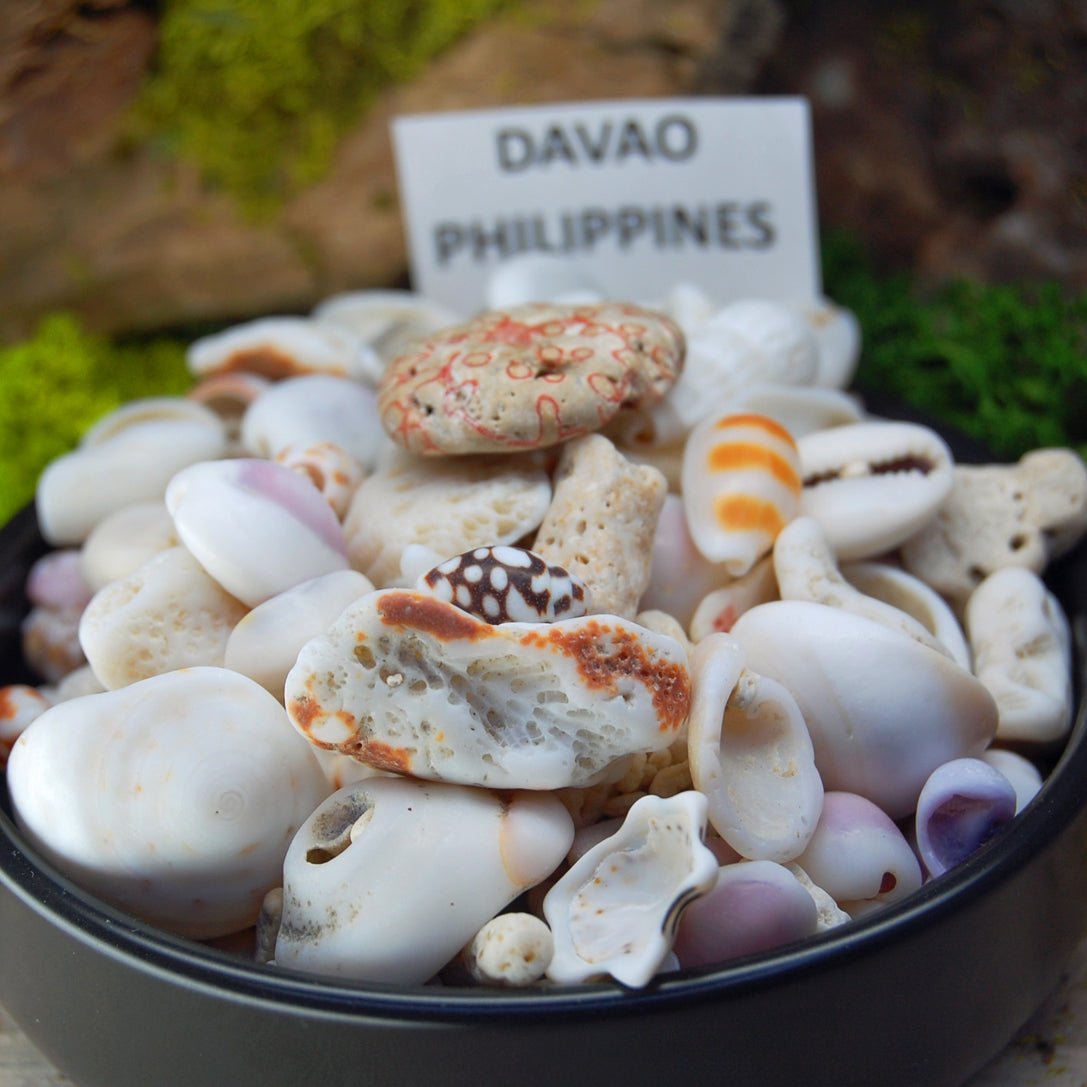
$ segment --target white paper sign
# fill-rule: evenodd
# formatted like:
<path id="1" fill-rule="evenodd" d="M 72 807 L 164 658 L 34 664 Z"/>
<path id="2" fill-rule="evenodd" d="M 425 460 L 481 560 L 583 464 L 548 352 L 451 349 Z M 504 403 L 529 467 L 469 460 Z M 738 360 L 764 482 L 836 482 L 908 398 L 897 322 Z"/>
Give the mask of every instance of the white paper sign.
<path id="1" fill-rule="evenodd" d="M 693 282 L 720 300 L 757 296 L 804 301 L 820 295 L 820 284 L 809 109 L 806 100 L 795 98 L 626 100 L 409 116 L 393 121 L 393 135 L 415 288 L 466 313 L 483 306 L 485 284 L 500 262 L 519 254 L 544 254 L 570 260 L 610 296 L 637 301 L 656 300 L 678 282 Z"/>

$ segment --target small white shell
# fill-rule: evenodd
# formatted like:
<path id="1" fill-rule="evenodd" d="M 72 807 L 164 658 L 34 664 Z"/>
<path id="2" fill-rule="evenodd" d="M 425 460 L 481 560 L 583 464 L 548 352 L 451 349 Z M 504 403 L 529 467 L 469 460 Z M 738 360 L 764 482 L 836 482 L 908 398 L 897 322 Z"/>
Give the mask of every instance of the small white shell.
<path id="1" fill-rule="evenodd" d="M 778 601 L 754 607 L 739 618 L 731 633 L 747 653 L 748 668 L 779 681 L 793 694 L 807 724 L 816 753 L 816 763 L 826 788 L 865 795 L 895 819 L 911 813 L 926 777 L 941 763 L 962 755 L 979 755 L 995 735 L 998 711 L 990 694 L 976 678 L 945 656 L 879 623 L 820 604 L 798 601 Z"/>
<path id="2" fill-rule="evenodd" d="M 688 727 L 690 770 L 694 786 L 707 797 L 709 821 L 724 840 L 746 858 L 784 863 L 801 855 L 814 831 L 823 801 L 823 790 L 807 728 L 793 697 L 781 684 L 744 668 L 744 650 L 726 634 L 711 634 L 692 650 L 693 697 Z"/>
<path id="3" fill-rule="evenodd" d="M 106 585 L 95 595 L 81 616 L 79 639 L 95 675 L 106 689 L 113 690 L 167 671 L 198 665 L 222 666 L 229 632 L 248 610 L 214 581 L 184 547 L 175 547 L 159 554 L 132 573 Z"/>
<path id="4" fill-rule="evenodd" d="M 1042 787 L 1043 779 L 1040 771 L 1030 760 L 1017 752 L 1005 749 L 991 747 L 981 754 L 981 759 L 1002 774 L 1008 779 L 1016 793 L 1016 813 L 1020 811 L 1029 803 Z"/>
<path id="5" fill-rule="evenodd" d="M 148 502 L 139 502 L 121 508 L 102 519 L 89 534 L 80 552 L 84 575 L 93 591 L 97 591 L 112 581 L 130 574 L 156 555 L 180 544 L 172 519 L 162 499 Z"/>
<path id="6" fill-rule="evenodd" d="M 219 418 L 198 403 L 181 400 L 189 408 L 175 417 L 159 412 L 159 400 L 132 403 L 119 421 L 111 415 L 102 420 L 78 449 L 52 461 L 41 476 L 36 493 L 36 508 L 43 535 L 54 546 L 81 543 L 98 523 L 112 513 L 133 503 L 161 499 L 172 476 L 187 465 L 224 456 L 228 444 Z"/>
<path id="7" fill-rule="evenodd" d="M 349 607 L 326 634 L 304 645 L 285 683 L 286 706 L 297 728 L 319 747 L 337 748 L 373 766 L 424 778 L 493 787 L 547 789 L 589 784 L 619 756 L 668 747 L 685 721 L 690 701 L 685 649 L 673 640 L 614 616 L 587 616 L 550 623 L 510 623 L 491 625 L 429 594 L 388 588 L 368 595 Z"/>
<path id="8" fill-rule="evenodd" d="M 426 982 L 459 951 L 486 922 L 523 891 L 547 877 L 560 864 L 574 834 L 571 819 L 559 801 L 551 795 L 520 793 L 503 799 L 484 790 L 391 778 L 378 778 L 348 786 L 331 796 L 306 820 L 292 842 L 283 863 L 283 914 L 275 949 L 276 965 L 333 976 L 410 984 Z"/>
<path id="9" fill-rule="evenodd" d="M 720 563 L 735 578 L 747 573 L 759 559 L 770 551 L 777 533 L 797 514 L 801 491 L 800 468 L 797 447 L 791 435 L 774 420 L 757 414 L 726 414 L 712 414 L 694 428 L 685 446 L 682 474 L 682 492 L 689 530 L 697 548 L 707 560 Z"/>
<path id="10" fill-rule="evenodd" d="M 326 630 L 348 605 L 373 590 L 373 584 L 363 575 L 351 569 L 332 572 L 296 585 L 260 604 L 238 620 L 228 635 L 223 656 L 224 666 L 248 676 L 282 701 L 285 680 L 303 645 Z"/>
<path id="11" fill-rule="evenodd" d="M 858 319 L 852 311 L 825 298 L 791 307 L 803 316 L 814 334 L 818 352 L 818 363 L 814 381 L 817 386 L 844 390 L 853 378 L 860 357 L 862 338 L 862 330 Z"/>
<path id="12" fill-rule="evenodd" d="M 800 512 L 814 517 L 821 524 L 836 555 L 843 560 L 869 557 L 894 548 L 919 531 L 932 518 L 951 491 L 953 483 L 953 459 L 945 442 L 932 429 L 912 423 L 877 421 L 837 427 L 804 436 L 797 444 L 804 485 L 800 500 Z"/>
<path id="13" fill-rule="evenodd" d="M 381 451 L 389 445 L 377 413 L 375 392 L 358 382 L 326 375 L 311 375 L 287 379 L 274 384 L 252 403 L 242 419 L 241 434 L 243 447 L 249 454 L 270 459 L 288 446 L 307 447 L 322 442 L 331 442 L 340 448 L 367 470 L 373 469 Z"/>
<path id="14" fill-rule="evenodd" d="M 1071 727 L 1073 702 L 1070 628 L 1060 606 L 1039 576 L 1024 568 L 1006 567 L 988 576 L 969 597 L 966 610 L 966 620 L 978 678 L 992 693 L 999 711 L 997 740 L 1046 743 L 1060 740 Z"/>
<path id="15" fill-rule="evenodd" d="M 850 793 L 831 791 L 826 794 L 819 823 L 806 849 L 797 862 L 813 881 L 833 897 L 841 908 L 855 918 L 873 908 L 898 901 L 922 885 L 922 871 L 908 841 L 890 817 L 868 799 Z"/>
<path id="16" fill-rule="evenodd" d="M 11 754 L 7 776 L 18 823 L 31 841 L 59 868 L 92 893 L 141 918 L 181 934 L 203 939 L 235 932 L 255 923 L 264 893 L 279 883 L 281 862 L 296 827 L 328 793 L 327 783 L 310 751 L 289 726 L 282 707 L 255 683 L 224 669 L 202 667 L 172 672 L 114 691 L 66 701 L 47 710 L 22 734 Z"/>
<path id="17" fill-rule="evenodd" d="M 542 907 L 553 934 L 555 951 L 546 976 L 559 983 L 571 983 L 608 975 L 630 988 L 645 985 L 667 960 L 683 910 L 696 896 L 707 893 L 717 880 L 717 858 L 702 844 L 706 815 L 706 800 L 701 794 L 689 791 L 670 798 L 644 797 L 631 806 L 620 830 L 585 853 L 549 891 Z"/>
<path id="18" fill-rule="evenodd" d="M 692 642 L 699 642 L 713 632 L 728 633 L 742 613 L 757 605 L 779 599 L 776 577 L 772 557 L 767 556 L 761 560 L 746 574 L 707 594 L 698 605 L 691 619 L 689 631 Z"/>
<path id="19" fill-rule="evenodd" d="M 326 374 L 343 377 L 360 377 L 365 371 L 366 354 L 358 337 L 342 327 L 330 326 L 299 316 L 273 316 L 255 319 L 197 339 L 187 349 L 187 366 L 195 377 L 239 371 L 258 374 L 275 380 L 311 373 Z"/>
<path id="20" fill-rule="evenodd" d="M 465 967 L 472 978 L 480 983 L 508 987 L 522 987 L 540 980 L 545 974 L 553 955 L 554 943 L 549 927 L 539 918 L 528 913 L 503 913 L 487 922 L 465 948 L 463 958 Z"/>
<path id="21" fill-rule="evenodd" d="M 166 504 L 182 542 L 208 572 L 228 592 L 251 607 L 303 581 L 349 566 L 342 529 L 332 510 L 313 486 L 289 469 L 269 461 L 241 458 L 193 465 L 177 474 L 166 489 Z"/>

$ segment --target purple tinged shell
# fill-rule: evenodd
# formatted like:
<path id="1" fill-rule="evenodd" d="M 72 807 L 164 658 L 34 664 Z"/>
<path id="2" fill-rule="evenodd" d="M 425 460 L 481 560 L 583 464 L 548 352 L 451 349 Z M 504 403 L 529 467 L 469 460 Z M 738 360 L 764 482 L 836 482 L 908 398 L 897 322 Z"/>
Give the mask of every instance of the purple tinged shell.
<path id="1" fill-rule="evenodd" d="M 560 566 L 548 564 L 543 558 L 529 550 L 504 545 L 478 548 L 446 560 L 419 578 L 417 587 L 491 624 L 511 622 L 547 622 L 583 616 L 588 612 L 590 600 L 587 588 L 583 582 Z"/>
<path id="2" fill-rule="evenodd" d="M 958 758 L 945 763 L 931 773 L 920 793 L 915 819 L 917 847 L 923 863 L 932 876 L 940 875 L 962 862 L 1012 820 L 1016 812 L 1016 792 L 1010 781 L 999 771 L 979 758 Z"/>

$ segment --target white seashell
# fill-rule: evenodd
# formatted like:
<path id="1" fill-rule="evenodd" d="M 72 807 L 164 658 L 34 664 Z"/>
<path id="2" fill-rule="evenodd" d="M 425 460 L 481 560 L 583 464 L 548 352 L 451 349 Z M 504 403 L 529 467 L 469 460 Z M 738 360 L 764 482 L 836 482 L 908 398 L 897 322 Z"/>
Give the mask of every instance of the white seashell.
<path id="1" fill-rule="evenodd" d="M 103 416 L 86 431 L 80 441 L 80 446 L 86 448 L 104 444 L 131 430 L 141 431 L 150 424 L 190 423 L 198 427 L 207 427 L 222 430 L 221 422 L 208 408 L 186 397 L 149 397 L 126 402 Z"/>
<path id="2" fill-rule="evenodd" d="M 819 823 L 806 849 L 797 862 L 813 881 L 831 896 L 849 916 L 858 917 L 874 908 L 898 901 L 921 886 L 922 871 L 909 843 L 892 819 L 875 804 L 861 796 L 831 790 L 825 796 Z"/>
<path id="3" fill-rule="evenodd" d="M 754 414 L 713 414 L 702 421 L 690 435 L 683 455 L 682 492 L 689 530 L 697 548 L 708 561 L 721 563 L 729 574 L 737 578 L 748 572 L 759 559 L 770 551 L 777 534 L 797 512 L 801 487 L 797 447 L 790 434 L 770 418 Z"/>
<path id="4" fill-rule="evenodd" d="M 632 806 L 619 830 L 583 855 L 547 893 L 542 909 L 554 935 L 554 953 L 546 976 L 559 983 L 572 983 L 609 975 L 628 987 L 644 986 L 661 967 L 670 953 L 682 912 L 694 898 L 709 891 L 717 880 L 718 860 L 702 843 L 706 817 L 706 800 L 701 794 L 690 791 L 665 799 L 646 795 Z"/>
<path id="5" fill-rule="evenodd" d="M 696 609 L 689 626 L 691 642 L 699 642 L 713 632 L 728 633 L 742 613 L 753 607 L 779 598 L 772 557 L 768 556 L 762 559 L 747 573 L 705 596 Z"/>
<path id="6" fill-rule="evenodd" d="M 767 860 L 746 860 L 720 867 L 715 886 L 709 892 L 693 901 L 683 914 L 676 937 L 675 950 L 680 964 L 684 969 L 723 963 L 743 956 L 771 950 L 813 935 L 819 928 L 819 913 L 812 895 L 786 866 Z"/>
<path id="7" fill-rule="evenodd" d="M 7 776 L 17 821 L 26 836 L 51 862 L 87 890 L 131 914 L 180 934 L 202 939 L 235 932 L 255 923 L 264 893 L 279 883 L 282 860 L 296 827 L 328 793 L 327 784 L 310 751 L 289 726 L 281 705 L 250 680 L 223 669 L 202 667 L 167 673 L 115 691 L 74 699 L 50 708 L 23 733 L 11 754 Z"/>
<path id="8" fill-rule="evenodd" d="M 651 303 L 649 308 L 660 309 L 673 319 L 687 337 L 700 325 L 710 318 L 720 308 L 720 304 L 714 299 L 700 286 L 692 282 L 682 281 L 671 287 L 660 303 Z"/>
<path id="9" fill-rule="evenodd" d="M 94 439 L 50 463 L 40 478 L 36 494 L 37 513 L 43 536 L 54 546 L 82 543 L 98 523 L 110 514 L 134 503 L 161 499 L 172 476 L 187 465 L 224 456 L 228 444 L 220 419 L 202 405 L 182 400 L 191 410 L 174 418 L 156 415 L 152 407 L 145 418 L 143 402 L 134 402 L 119 422 L 109 415 L 92 432 Z"/>
<path id="10" fill-rule="evenodd" d="M 275 380 L 313 373 L 352 378 L 364 376 L 368 354 L 357 336 L 345 329 L 297 316 L 271 316 L 248 321 L 198 339 L 191 343 L 187 352 L 188 370 L 196 377 L 239 371 L 256 374 Z"/>
<path id="11" fill-rule="evenodd" d="M 734 412 L 752 412 L 770 417 L 786 429 L 796 440 L 815 432 L 862 421 L 864 412 L 857 398 L 839 390 L 815 386 L 762 383 L 752 383 L 743 386 L 729 402 L 727 407 Z"/>
<path id="12" fill-rule="evenodd" d="M 776 579 L 781 599 L 790 600 L 805 600 L 832 606 L 886 625 L 939 652 L 951 655 L 927 627 L 902 608 L 871 597 L 857 589 L 843 576 L 820 523 L 808 515 L 795 519 L 780 532 L 775 542 L 773 556 Z M 961 666 L 969 668 L 968 655 L 966 661 L 957 661 Z"/>
<path id="13" fill-rule="evenodd" d="M 782 682 L 795 698 L 810 732 L 824 788 L 862 794 L 897 820 L 911 812 L 926 777 L 941 763 L 963 755 L 979 755 L 996 734 L 997 708 L 985 686 L 947 657 L 881 624 L 820 604 L 798 601 L 778 601 L 754 607 L 739 618 L 730 634 L 745 650 L 749 669 Z"/>
<path id="14" fill-rule="evenodd" d="M 79 640 L 97 679 L 109 691 L 168 671 L 198 665 L 222 666 L 229 632 L 248 610 L 210 577 L 185 547 L 175 547 L 159 554 L 132 573 L 101 588 L 84 611 L 79 626 Z"/>
<path id="15" fill-rule="evenodd" d="M 263 964 L 274 964 L 275 944 L 282 921 L 283 905 L 283 887 L 274 887 L 264 897 L 256 923 L 254 937 L 254 961 Z"/>
<path id="16" fill-rule="evenodd" d="M 544 921 L 534 915 L 525 913 L 503 913 L 487 922 L 466 946 L 463 956 L 464 964 L 470 976 L 479 983 L 507 987 L 523 987 L 539 981 L 545 974 L 553 955 L 554 943 L 550 930 Z"/>
<path id="17" fill-rule="evenodd" d="M 90 694 L 104 693 L 105 689 L 88 663 L 71 672 L 60 680 L 50 691 L 50 699 L 53 704 Z"/>
<path id="18" fill-rule="evenodd" d="M 25 594 L 31 605 L 58 611 L 83 608 L 93 594 L 83 574 L 80 550 L 68 548 L 48 552 L 33 563 L 28 573 L 24 587 Z"/>
<path id="19" fill-rule="evenodd" d="M 344 525 L 352 566 L 366 574 L 380 588 L 400 578 L 402 557 L 409 545 L 425 546 L 443 558 L 481 547 L 515 543 L 538 527 L 550 503 L 552 491 L 548 474 L 531 459 L 477 456 L 424 459 L 398 453 L 389 457 L 356 491 Z"/>
<path id="20" fill-rule="evenodd" d="M 519 254 L 501 262 L 490 275 L 484 289 L 484 309 L 505 309 L 526 303 L 551 302 L 562 304 L 597 304 L 607 300 L 605 292 L 574 260 L 542 254 Z"/>
<path id="21" fill-rule="evenodd" d="M 367 595 L 348 608 L 326 634 L 304 645 L 285 683 L 286 706 L 295 726 L 317 746 L 341 750 L 370 765 L 423 778 L 494 787 L 549 789 L 589 783 L 619 756 L 670 746 L 686 719 L 690 696 L 685 651 L 674 641 L 614 616 L 589 616 L 550 623 L 509 623 L 493 626 L 429 594 L 391 588 Z"/>
<path id="22" fill-rule="evenodd" d="M 800 501 L 801 513 L 814 517 L 822 526 L 836 555 L 842 560 L 868 557 L 894 548 L 919 531 L 933 517 L 953 488 L 953 461 L 946 443 L 930 428 L 906 422 L 873 421 L 838 427 L 808 435 L 797 442 L 804 485 Z"/>
<path id="23" fill-rule="evenodd" d="M 156 555 L 180 544 L 172 518 L 163 501 L 159 499 L 148 502 L 139 502 L 119 509 L 104 518 L 95 526 L 81 548 L 81 559 L 84 577 L 92 590 L 96 592 L 112 581 L 130 574 Z"/>
<path id="24" fill-rule="evenodd" d="M 826 298 L 790 306 L 805 319 L 815 338 L 818 354 L 818 363 L 814 383 L 825 388 L 845 389 L 853 378 L 860 356 L 862 340 L 862 330 L 856 314 Z"/>
<path id="25" fill-rule="evenodd" d="M 684 627 L 688 627 L 699 604 L 709 593 L 733 580 L 721 564 L 707 560 L 695 545 L 687 525 L 687 517 L 683 502 L 679 495 L 670 493 L 665 495 L 653 538 L 648 586 L 640 600 L 640 608 L 663 610 L 673 615 Z"/>
<path id="26" fill-rule="evenodd" d="M 955 467 L 953 490 L 933 520 L 902 546 L 904 566 L 958 606 L 964 605 L 971 592 L 988 574 L 1008 566 L 1022 567 L 1041 574 L 1050 560 L 1068 551 L 1087 532 L 1087 464 L 1071 449 L 1054 448 L 1031 451 L 1013 465 L 964 465 Z"/>
<path id="27" fill-rule="evenodd" d="M 802 854 L 816 826 L 823 799 L 823 789 L 807 728 L 793 697 L 780 683 L 752 672 L 744 666 L 744 650 L 726 634 L 711 634 L 691 651 L 693 693 L 688 729 L 690 771 L 694 786 L 708 798 L 708 819 L 720 836 L 743 857 L 785 863 Z"/>
<path id="28" fill-rule="evenodd" d="M 977 758 L 958 758 L 939 766 L 927 780 L 918 799 L 915 826 L 918 854 L 931 876 L 938 876 L 965 860 L 976 850 L 995 835 L 1014 818 L 1017 806 L 1016 792 L 1009 780 L 991 765 Z"/>
<path id="29" fill-rule="evenodd" d="M 1016 813 L 1022 810 L 1040 790 L 1043 783 L 1042 775 L 1036 766 L 1024 756 L 1014 751 L 994 747 L 990 747 L 980 756 L 982 760 L 1001 773 L 1011 784 L 1016 794 Z"/>
<path id="30" fill-rule="evenodd" d="M 367 361 L 373 364 L 354 375 L 377 387 L 387 361 L 401 353 L 414 341 L 428 336 L 445 327 L 462 323 L 466 316 L 416 292 L 386 289 L 350 291 L 331 296 L 317 305 L 311 315 L 314 320 L 348 329 L 372 350 Z"/>
<path id="31" fill-rule="evenodd" d="M 346 787 L 329 798 L 306 820 L 291 844 L 283 864 L 283 914 L 275 949 L 275 965 L 314 973 L 372 981 L 417 984 L 426 981 L 455 956 L 482 926 L 520 893 L 547 877 L 560 863 L 574 834 L 570 816 L 551 795 L 520 793 L 504 798 L 479 789 L 382 777 Z"/>
<path id="32" fill-rule="evenodd" d="M 1039 576 L 1022 567 L 1007 567 L 990 574 L 971 595 L 966 606 L 966 623 L 975 662 L 975 674 L 994 696 L 999 712 L 996 739 L 1006 742 L 1050 743 L 1062 739 L 1071 727 L 1073 711 L 1071 631 L 1060 605 Z"/>
<path id="33" fill-rule="evenodd" d="M 801 866 L 794 862 L 785 866 L 796 878 L 807 891 L 815 904 L 817 912 L 817 932 L 826 931 L 848 923 L 852 920 L 849 914 L 842 910 L 826 890 L 816 884 Z"/>
<path id="34" fill-rule="evenodd" d="M 24 684 L 14 684 L 0 687 L 0 771 L 6 766 L 10 752 L 17 739 L 30 724 L 44 713 L 51 705 L 51 700 L 37 688 Z"/>
<path id="35" fill-rule="evenodd" d="M 352 570 L 339 570 L 302 582 L 265 601 L 237 620 L 226 641 L 223 657 L 224 666 L 247 676 L 282 701 L 285 680 L 303 645 L 326 630 L 350 604 L 373 590 L 373 585 L 364 575 Z"/>
<path id="36" fill-rule="evenodd" d="M 57 683 L 86 662 L 77 631 L 84 608 L 77 606 L 60 610 L 41 607 L 33 607 L 21 622 L 20 629 L 22 655 L 26 663 L 34 673 L 48 683 Z"/>
<path id="37" fill-rule="evenodd" d="M 271 387 L 272 382 L 267 378 L 254 373 L 234 372 L 213 375 L 203 378 L 187 393 L 187 397 L 209 408 L 219 417 L 233 446 L 240 439 L 241 421 L 250 405 Z"/>
<path id="38" fill-rule="evenodd" d="M 348 567 L 343 531 L 332 510 L 312 485 L 281 465 L 258 459 L 235 459 L 193 465 L 177 474 L 166 489 L 166 504 L 181 540 L 209 574 L 232 595 L 251 607 L 305 580 Z"/>
<path id="39" fill-rule="evenodd" d="M 297 472 L 312 483 L 323 496 L 340 521 L 345 517 L 355 490 L 365 476 L 365 468 L 345 450 L 332 442 L 322 441 L 307 446 L 289 445 L 282 448 L 275 454 L 274 461 Z"/>
<path id="40" fill-rule="evenodd" d="M 322 442 L 331 442 L 342 449 L 368 471 L 374 467 L 382 450 L 390 444 L 380 424 L 374 391 L 358 382 L 327 375 L 308 375 L 277 382 L 253 402 L 242 418 L 241 437 L 243 447 L 249 454 L 271 459 L 288 446 L 307 447 Z"/>
<path id="41" fill-rule="evenodd" d="M 938 644 L 963 668 L 972 671 L 972 658 L 965 634 L 956 616 L 944 599 L 920 579 L 897 566 L 875 561 L 858 561 L 842 565 L 841 572 L 849 583 L 866 595 L 901 610 L 916 619 L 935 639 Z"/>
<path id="42" fill-rule="evenodd" d="M 584 583 L 560 567 L 548 564 L 532 551 L 508 546 L 475 549 L 444 561 L 419 577 L 416 587 L 419 591 L 428 592 L 489 623 L 522 622 L 549 622 L 585 615 L 590 601 Z"/>

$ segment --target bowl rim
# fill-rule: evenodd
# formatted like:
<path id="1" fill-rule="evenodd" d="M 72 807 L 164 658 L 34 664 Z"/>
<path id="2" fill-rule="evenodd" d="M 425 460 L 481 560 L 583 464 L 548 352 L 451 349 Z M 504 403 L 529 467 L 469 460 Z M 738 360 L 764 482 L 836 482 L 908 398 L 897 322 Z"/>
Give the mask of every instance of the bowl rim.
<path id="1" fill-rule="evenodd" d="M 642 989 L 630 989 L 612 981 L 506 989 L 480 986 L 424 985 L 407 986 L 332 978 L 248 961 L 232 953 L 173 934 L 127 914 L 78 887 L 35 850 L 11 818 L 5 779 L 0 808 L 0 884 L 29 908 L 101 952 L 176 983 L 226 994 L 237 1001 L 289 1007 L 294 1013 L 466 1024 L 479 1019 L 544 1021 L 576 1015 L 623 1015 L 677 1008 L 699 1000 L 733 998 L 788 978 L 818 975 L 932 927 L 951 910 L 959 910 L 1010 880 L 1026 863 L 1053 845 L 1087 805 L 1087 702 L 1080 696 L 1072 729 L 1038 793 L 1012 822 L 958 866 L 897 902 L 851 922 L 775 950 L 736 959 L 724 964 L 659 975 Z M 41 539 L 30 507 L 0 529 L 0 539 L 14 539 L 27 549 Z M 1087 656 L 1074 650 L 1074 678 L 1078 695 L 1087 688 Z M 1087 569 L 1087 546 L 1053 564 L 1062 568 L 1077 562 Z"/>

